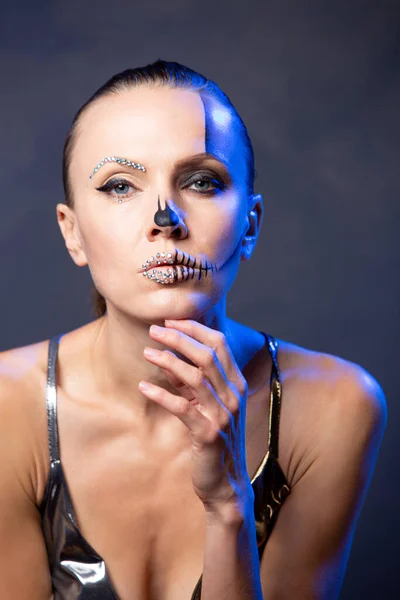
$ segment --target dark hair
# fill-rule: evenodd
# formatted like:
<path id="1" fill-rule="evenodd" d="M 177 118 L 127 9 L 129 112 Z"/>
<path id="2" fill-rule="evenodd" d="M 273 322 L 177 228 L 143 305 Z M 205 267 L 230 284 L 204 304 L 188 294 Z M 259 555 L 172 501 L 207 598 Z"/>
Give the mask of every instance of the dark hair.
<path id="1" fill-rule="evenodd" d="M 225 106 L 230 108 L 235 118 L 243 143 L 243 149 L 247 166 L 246 187 L 249 195 L 254 193 L 254 180 L 256 176 L 253 147 L 245 125 L 228 97 L 218 86 L 215 82 L 206 78 L 199 73 L 179 63 L 166 61 L 160 59 L 144 67 L 139 67 L 125 70 L 113 76 L 92 95 L 83 105 L 75 115 L 65 141 L 63 152 L 63 184 L 66 204 L 72 208 L 74 204 L 71 183 L 69 175 L 71 161 L 77 133 L 82 116 L 86 109 L 98 99 L 111 94 L 118 94 L 133 87 L 157 84 L 180 88 L 186 88 L 215 97 Z M 95 316 L 100 317 L 106 313 L 106 302 L 93 283 L 92 294 L 92 305 Z"/>

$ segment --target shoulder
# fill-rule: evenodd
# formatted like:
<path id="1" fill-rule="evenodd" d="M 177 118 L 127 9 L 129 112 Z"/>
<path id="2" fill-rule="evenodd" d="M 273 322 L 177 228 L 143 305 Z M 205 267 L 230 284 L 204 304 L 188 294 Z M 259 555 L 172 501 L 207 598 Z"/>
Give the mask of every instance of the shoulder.
<path id="1" fill-rule="evenodd" d="M 336 355 L 314 351 L 278 339 L 278 360 L 281 372 L 282 388 L 280 430 L 280 461 L 292 489 L 280 512 L 260 564 L 262 585 L 274 597 L 315 597 L 315 589 L 324 590 L 323 596 L 338 597 L 343 579 L 357 521 L 368 491 L 387 418 L 386 400 L 382 388 L 374 376 L 360 365 Z M 292 568 L 292 576 L 287 578 L 287 572 Z"/>
<path id="2" fill-rule="evenodd" d="M 47 419 L 45 399 L 45 391 L 48 339 L 40 342 L 7 350 L 0 352 L 0 454 L 4 465 L 14 470 L 26 493 L 34 502 L 39 497 L 46 478 L 48 458 L 47 435 Z"/>
<path id="3" fill-rule="evenodd" d="M 48 341 L 43 341 L 37 343 L 21 347 L 14 348 L 0 352 L 0 407 L 3 415 L 7 414 L 17 416 L 18 413 L 21 417 L 27 412 L 29 414 L 34 411 L 34 407 L 31 402 L 40 381 L 40 377 L 44 370 L 44 355 L 47 351 Z"/>
<path id="4" fill-rule="evenodd" d="M 387 414 L 387 403 L 382 387 L 373 374 L 359 364 L 335 355 L 305 348 L 283 340 L 277 339 L 278 344 L 279 364 L 284 377 L 289 385 L 309 392 L 309 401 L 317 403 L 324 412 L 328 411 L 330 415 L 345 408 L 350 411 L 364 408 L 369 416 L 380 417 L 386 422 Z"/>
<path id="5" fill-rule="evenodd" d="M 373 463 L 387 424 L 387 403 L 382 387 L 375 377 L 361 365 L 339 356 L 310 349 L 276 338 L 278 343 L 278 361 L 281 373 L 282 390 L 281 429 L 288 468 L 290 463 L 292 470 L 291 477 L 294 482 L 298 481 L 314 462 L 327 452 L 340 452 L 340 449 L 362 453 Z"/>
<path id="6" fill-rule="evenodd" d="M 36 387 L 44 370 L 47 359 L 49 340 L 45 340 L 36 343 L 6 350 L 0 352 L 0 400 L 3 410 L 6 406 L 15 411 L 18 407 L 28 409 L 30 400 L 26 401 L 26 393 L 22 395 L 16 392 L 24 391 L 28 393 Z M 8 403 L 4 398 L 10 395 L 13 396 Z"/>

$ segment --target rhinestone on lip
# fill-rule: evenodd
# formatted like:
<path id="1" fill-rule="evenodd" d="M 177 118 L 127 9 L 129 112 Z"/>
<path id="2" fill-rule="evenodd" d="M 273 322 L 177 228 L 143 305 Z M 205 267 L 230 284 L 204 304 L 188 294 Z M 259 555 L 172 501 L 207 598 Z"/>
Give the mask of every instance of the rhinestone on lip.
<path id="1" fill-rule="evenodd" d="M 153 269 L 152 271 L 145 271 L 144 270 L 143 275 L 150 279 L 152 279 L 159 283 L 163 284 L 167 284 L 174 283 L 174 278 L 172 273 L 170 269 L 168 269 L 165 273 L 160 270 Z"/>
<path id="2" fill-rule="evenodd" d="M 161 270 L 153 268 L 154 269 L 148 268 L 152 266 L 173 264 L 173 256 L 171 252 L 166 253 L 162 252 L 160 253 L 156 253 L 155 257 L 151 256 L 141 267 L 148 270 L 143 271 L 143 276 L 146 276 L 147 278 L 155 280 L 157 283 L 166 284 L 174 283 L 174 276 L 171 269 L 168 268 L 165 272 Z"/>
<path id="3" fill-rule="evenodd" d="M 92 173 L 89 177 L 91 179 L 93 176 L 105 163 L 110 162 L 116 162 L 125 165 L 130 166 L 133 168 L 138 169 L 144 172 L 146 172 L 146 168 L 142 165 L 141 164 L 132 162 L 126 159 L 127 158 L 122 158 L 114 156 L 110 156 L 105 158 L 101 161 L 101 162 L 97 164 Z"/>
<path id="4" fill-rule="evenodd" d="M 158 265 L 173 264 L 173 257 L 171 252 L 165 253 L 166 252 L 162 252 L 160 253 L 156 253 L 155 257 L 151 256 L 142 267 L 143 269 L 147 269 L 151 266 L 154 265 L 154 266 Z"/>

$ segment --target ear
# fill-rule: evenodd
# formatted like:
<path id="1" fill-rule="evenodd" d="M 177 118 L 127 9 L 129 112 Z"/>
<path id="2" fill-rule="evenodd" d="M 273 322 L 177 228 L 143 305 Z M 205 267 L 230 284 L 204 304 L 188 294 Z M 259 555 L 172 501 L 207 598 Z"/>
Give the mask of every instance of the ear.
<path id="1" fill-rule="evenodd" d="M 56 207 L 58 223 L 62 234 L 64 238 L 66 247 L 76 265 L 81 266 L 86 266 L 88 262 L 80 240 L 78 223 L 77 225 L 75 212 L 65 204 L 59 203 Z"/>
<path id="2" fill-rule="evenodd" d="M 248 199 L 249 209 L 246 219 L 246 224 L 242 241 L 241 256 L 241 260 L 249 260 L 255 248 L 260 230 L 264 212 L 263 199 L 261 194 L 254 194 Z"/>

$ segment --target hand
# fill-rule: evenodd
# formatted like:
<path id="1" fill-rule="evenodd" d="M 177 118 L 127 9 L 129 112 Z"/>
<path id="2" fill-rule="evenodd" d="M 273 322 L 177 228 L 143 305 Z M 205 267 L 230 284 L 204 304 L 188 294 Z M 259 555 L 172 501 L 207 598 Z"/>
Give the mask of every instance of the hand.
<path id="1" fill-rule="evenodd" d="M 221 333 L 192 320 L 165 321 L 166 327 L 150 329 L 150 337 L 187 357 L 195 366 L 190 365 L 168 350 L 159 351 L 151 348 L 154 354 L 144 353 L 146 359 L 162 368 L 168 379 L 180 394 L 175 395 L 161 387 L 146 381 L 148 387 L 144 389 L 140 381 L 139 388 L 146 397 L 159 404 L 182 421 L 188 429 L 192 440 L 192 480 L 195 492 L 207 509 L 248 501 L 253 492 L 247 471 L 245 439 L 247 383 L 236 363 L 225 336 Z M 155 335 L 157 330 L 162 335 Z"/>

